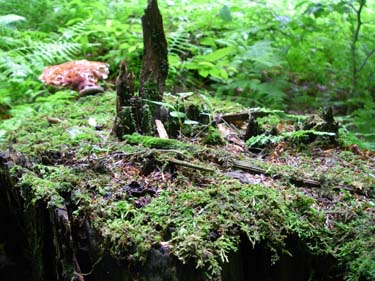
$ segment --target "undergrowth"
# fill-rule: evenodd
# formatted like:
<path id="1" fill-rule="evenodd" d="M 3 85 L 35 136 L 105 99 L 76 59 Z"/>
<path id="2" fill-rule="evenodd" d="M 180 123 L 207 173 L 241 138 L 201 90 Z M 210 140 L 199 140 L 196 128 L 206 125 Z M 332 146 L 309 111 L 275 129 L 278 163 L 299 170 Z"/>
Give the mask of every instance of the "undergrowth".
<path id="1" fill-rule="evenodd" d="M 215 1 L 190 1 L 188 6 L 178 0 L 160 4 L 169 45 L 169 69 L 168 88 L 172 93 L 201 89 L 215 96 L 236 101 L 246 106 L 255 106 L 304 111 L 313 111 L 323 106 L 332 105 L 340 115 L 346 115 L 345 129 L 342 133 L 347 143 L 355 143 L 365 148 L 373 149 L 374 135 L 372 128 L 374 101 L 372 78 L 374 70 L 372 37 L 373 32 L 371 19 L 374 7 L 369 1 L 328 1 L 312 2 L 296 0 L 284 1 L 277 4 L 266 1 L 254 2 L 242 1 L 224 3 Z M 19 0 L 12 0 L 2 4 L 2 13 L 0 17 L 0 92 L 1 118 L 12 116 L 18 119 L 30 114 L 30 106 L 38 97 L 50 95 L 49 90 L 42 85 L 38 78 L 44 67 L 74 59 L 85 59 L 105 61 L 111 66 L 111 83 L 116 75 L 119 63 L 125 59 L 130 70 L 138 76 L 143 48 L 142 38 L 141 17 L 144 7 L 136 1 L 115 1 L 100 0 L 83 3 L 77 1 L 62 3 L 50 0 L 44 0 L 36 5 L 25 4 Z M 53 99 L 45 101 L 53 104 Z"/>

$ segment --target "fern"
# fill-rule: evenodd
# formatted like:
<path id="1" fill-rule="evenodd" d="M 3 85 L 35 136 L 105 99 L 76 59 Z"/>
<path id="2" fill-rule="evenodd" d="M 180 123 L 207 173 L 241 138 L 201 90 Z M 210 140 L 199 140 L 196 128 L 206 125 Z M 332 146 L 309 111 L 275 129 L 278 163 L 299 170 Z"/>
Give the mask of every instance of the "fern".
<path id="1" fill-rule="evenodd" d="M 77 43 L 63 42 L 45 42 L 31 41 L 27 40 L 19 43 L 25 45 L 25 46 L 8 51 L 0 51 L 0 74 L 1 76 L 17 78 L 18 77 L 35 76 L 42 71 L 43 66 L 55 64 L 72 58 L 80 49 L 80 45 Z"/>
<path id="2" fill-rule="evenodd" d="M 81 20 L 73 24 L 69 25 L 71 23 L 68 23 L 69 26 L 64 28 L 60 30 L 61 35 L 60 36 L 60 40 L 64 41 L 65 40 L 72 40 L 79 39 L 83 36 L 85 36 L 92 32 L 96 32 L 92 29 L 93 21 L 90 17 L 89 19 Z"/>
<path id="3" fill-rule="evenodd" d="M 170 33 L 168 37 L 168 52 L 171 53 L 183 56 L 183 57 L 187 56 L 189 52 L 193 52 L 194 53 L 197 48 L 197 46 L 191 43 L 190 40 L 190 34 L 187 32 L 180 29 L 180 30 L 173 32 Z"/>
<path id="4" fill-rule="evenodd" d="M 0 27 L 9 27 L 9 25 L 18 22 L 27 20 L 23 17 L 18 15 L 12 14 L 7 14 L 9 15 L 0 16 Z"/>
<path id="5" fill-rule="evenodd" d="M 52 65 L 76 58 L 81 49 L 81 44 L 74 42 L 69 42 L 57 34 L 54 33 L 47 35 L 41 32 L 22 32 L 17 29 L 13 29 L 11 37 L 8 31 L 0 31 L 1 35 L 7 35 L 0 38 L 0 101 L 9 105 L 19 104 L 31 101 L 37 96 L 41 95 L 46 90 L 40 90 L 42 83 L 37 79 L 45 66 Z M 2 22 L 12 22 L 19 19 L 18 17 L 10 17 Z"/>
<path id="6" fill-rule="evenodd" d="M 194 87 L 199 83 L 196 78 L 190 75 L 187 70 L 186 66 L 186 60 L 198 51 L 199 47 L 190 42 L 191 35 L 188 32 L 187 33 L 182 25 L 178 30 L 169 34 L 168 39 L 168 50 L 169 72 L 169 80 L 174 86 L 179 85 L 185 89 L 189 88 Z"/>

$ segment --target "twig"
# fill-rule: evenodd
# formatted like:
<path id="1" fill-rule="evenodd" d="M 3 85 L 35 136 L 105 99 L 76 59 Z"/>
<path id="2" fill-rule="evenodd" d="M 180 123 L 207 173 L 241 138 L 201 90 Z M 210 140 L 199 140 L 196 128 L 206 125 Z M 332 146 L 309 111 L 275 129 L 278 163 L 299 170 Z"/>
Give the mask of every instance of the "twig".
<path id="1" fill-rule="evenodd" d="M 96 266 L 102 259 L 102 257 L 100 257 L 92 266 L 91 270 L 89 272 L 85 273 L 81 273 L 75 272 L 75 273 L 78 277 L 82 277 L 91 275 L 93 272 Z"/>
<path id="2" fill-rule="evenodd" d="M 366 57 L 358 69 L 358 72 L 357 73 L 361 72 L 369 59 L 375 52 L 375 46 L 367 55 Z"/>
<path id="3" fill-rule="evenodd" d="M 255 166 L 251 163 L 247 161 L 241 160 L 231 160 L 231 163 L 233 167 L 248 171 L 255 174 L 261 174 L 269 176 L 271 176 L 275 179 L 276 178 L 288 178 L 289 182 L 297 186 L 304 187 L 306 187 L 321 188 L 323 184 L 316 180 L 304 178 L 300 178 L 295 176 L 286 176 L 279 174 L 272 174 L 272 175 L 267 171 L 259 167 Z M 353 192 L 357 191 L 355 189 L 348 186 L 344 186 L 340 185 L 341 186 L 336 186 L 332 188 L 335 189 L 344 189 Z"/>
<path id="4" fill-rule="evenodd" d="M 193 164 L 189 162 L 179 160 L 172 158 L 166 160 L 169 162 L 178 165 L 182 166 L 199 170 L 201 170 L 209 172 L 217 172 L 217 170 L 215 169 L 205 167 Z"/>
<path id="5" fill-rule="evenodd" d="M 223 115 L 219 114 L 215 117 L 216 122 L 227 121 L 225 122 L 231 123 L 239 121 L 248 121 L 250 116 L 250 113 L 255 118 L 262 117 L 266 116 L 270 114 L 269 112 L 259 111 L 246 111 L 244 112 L 235 113 L 231 114 L 227 114 Z"/>
<path id="6" fill-rule="evenodd" d="M 266 170 L 263 169 L 256 166 L 255 166 L 247 161 L 239 160 L 231 160 L 231 165 L 232 163 L 233 167 L 238 168 L 244 170 L 245 170 L 258 174 L 263 174 L 267 175 L 268 174 Z"/>

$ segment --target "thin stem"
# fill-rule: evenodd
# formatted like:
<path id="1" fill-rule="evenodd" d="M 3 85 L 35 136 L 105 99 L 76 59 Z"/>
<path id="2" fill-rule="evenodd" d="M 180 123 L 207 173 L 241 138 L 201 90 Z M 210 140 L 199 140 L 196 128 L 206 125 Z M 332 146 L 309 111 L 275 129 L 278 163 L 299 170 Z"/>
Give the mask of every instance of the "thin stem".
<path id="1" fill-rule="evenodd" d="M 360 0 L 359 6 L 358 10 L 354 8 L 353 8 L 356 12 L 356 27 L 353 35 L 353 39 L 351 45 L 352 65 L 352 87 L 351 92 L 355 91 L 357 84 L 358 72 L 359 74 L 357 63 L 357 59 L 356 55 L 357 49 L 356 45 L 359 40 L 359 36 L 362 24 L 361 16 L 363 8 L 365 4 L 365 0 Z"/>
<path id="2" fill-rule="evenodd" d="M 362 71 L 370 57 L 375 53 L 375 46 L 367 55 L 366 57 L 358 69 L 358 72 L 356 73 L 360 73 Z"/>

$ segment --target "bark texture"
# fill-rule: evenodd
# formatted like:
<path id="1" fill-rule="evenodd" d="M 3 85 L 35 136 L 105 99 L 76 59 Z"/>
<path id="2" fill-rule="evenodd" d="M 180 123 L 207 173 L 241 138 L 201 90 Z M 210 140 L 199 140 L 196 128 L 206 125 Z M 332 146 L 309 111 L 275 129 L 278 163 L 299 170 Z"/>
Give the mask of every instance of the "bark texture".
<path id="1" fill-rule="evenodd" d="M 157 0 L 149 0 L 147 8 L 143 17 L 142 18 L 144 49 L 140 79 L 140 88 L 139 92 L 141 97 L 147 99 L 157 101 L 161 101 L 162 99 L 165 83 L 168 73 L 168 61 L 167 56 L 168 54 L 167 43 L 163 27 L 163 23 L 159 8 L 158 7 Z"/>

